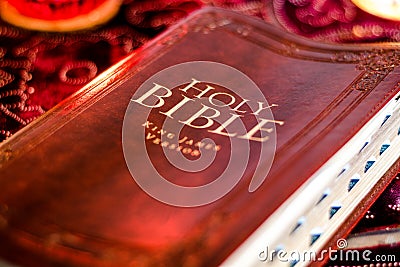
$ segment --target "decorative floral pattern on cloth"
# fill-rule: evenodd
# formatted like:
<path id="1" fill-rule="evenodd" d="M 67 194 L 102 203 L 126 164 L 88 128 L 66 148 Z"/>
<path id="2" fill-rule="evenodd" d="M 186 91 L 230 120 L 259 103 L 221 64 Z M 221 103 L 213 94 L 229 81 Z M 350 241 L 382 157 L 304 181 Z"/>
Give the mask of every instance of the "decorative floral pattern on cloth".
<path id="1" fill-rule="evenodd" d="M 313 39 L 326 42 L 366 42 L 389 41 L 400 41 L 400 31 L 399 33 L 400 22 L 392 21 L 375 16 L 365 12 L 356 6 L 349 0 L 272 0 L 275 17 L 280 24 L 289 31 Z"/>

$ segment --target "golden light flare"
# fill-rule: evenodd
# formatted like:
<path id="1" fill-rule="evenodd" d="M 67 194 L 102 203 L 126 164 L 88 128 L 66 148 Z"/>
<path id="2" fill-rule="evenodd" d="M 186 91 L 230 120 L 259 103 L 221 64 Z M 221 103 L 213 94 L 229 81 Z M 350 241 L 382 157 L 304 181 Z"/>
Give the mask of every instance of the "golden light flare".
<path id="1" fill-rule="evenodd" d="M 400 0 L 351 0 L 354 4 L 364 11 L 376 16 L 387 19 L 392 20 L 400 21 Z"/>

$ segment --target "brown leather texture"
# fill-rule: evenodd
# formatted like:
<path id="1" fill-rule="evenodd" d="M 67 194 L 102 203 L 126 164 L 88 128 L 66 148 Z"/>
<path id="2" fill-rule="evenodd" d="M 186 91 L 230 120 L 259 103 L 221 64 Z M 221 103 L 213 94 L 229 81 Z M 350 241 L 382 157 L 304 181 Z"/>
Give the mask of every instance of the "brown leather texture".
<path id="1" fill-rule="evenodd" d="M 290 35 L 257 21 L 229 13 L 212 11 L 198 14 L 169 31 L 135 55 L 130 57 L 125 72 L 132 72 L 128 79 L 73 118 L 60 120 L 58 129 L 45 138 L 40 137 L 46 133 L 34 132 L 32 138 L 40 140 L 37 146 L 11 158 L 0 170 L 1 214 L 5 221 L 1 230 L 0 256 L 30 266 L 129 266 L 209 266 L 219 264 L 337 151 L 398 92 L 398 53 L 387 47 L 378 50 L 373 45 L 348 46 L 319 44 Z M 275 158 L 267 178 L 258 190 L 250 194 L 247 189 L 257 163 L 259 143 L 253 143 L 248 168 L 238 185 L 222 199 L 205 206 L 193 208 L 172 207 L 155 200 L 142 191 L 132 178 L 124 160 L 121 130 L 125 112 L 132 96 L 143 82 L 158 71 L 187 61 L 212 61 L 232 66 L 245 74 L 258 85 L 268 102 L 278 104 L 271 109 L 276 120 L 284 121 L 284 125 L 276 125 L 277 142 Z M 155 166 L 169 174 L 174 182 L 183 184 L 189 180 L 182 177 L 192 177 L 190 185 L 209 182 L 207 171 L 190 174 L 171 168 L 159 154 L 160 148 L 146 143 Z M 229 139 L 223 136 L 209 135 L 222 148 L 217 154 L 220 172 L 226 162 L 230 150 Z M 164 119 L 155 111 L 151 116 L 156 126 L 161 124 Z M 193 131 L 193 136 L 206 136 L 206 131 Z M 21 252 L 28 253 L 29 257 L 20 258 Z M 19 141 L 17 136 L 6 144 Z M 131 140 L 133 146 L 142 140 Z M 231 23 L 217 24 L 225 19 Z"/>

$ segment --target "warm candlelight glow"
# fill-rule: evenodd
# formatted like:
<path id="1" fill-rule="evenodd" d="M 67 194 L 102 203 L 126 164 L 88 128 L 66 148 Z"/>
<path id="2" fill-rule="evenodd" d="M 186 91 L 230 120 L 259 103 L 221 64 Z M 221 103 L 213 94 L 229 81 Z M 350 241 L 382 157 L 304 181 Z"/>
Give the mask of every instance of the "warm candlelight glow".
<path id="1" fill-rule="evenodd" d="M 387 19 L 400 21 L 400 0 L 352 0 L 353 3 L 363 10 L 371 14 Z"/>

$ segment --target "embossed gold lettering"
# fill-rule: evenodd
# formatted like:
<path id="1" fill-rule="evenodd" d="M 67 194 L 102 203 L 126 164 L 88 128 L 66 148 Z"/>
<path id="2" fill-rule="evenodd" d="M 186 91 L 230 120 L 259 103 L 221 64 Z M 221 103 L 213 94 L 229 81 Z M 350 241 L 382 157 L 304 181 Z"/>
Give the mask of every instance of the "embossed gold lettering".
<path id="1" fill-rule="evenodd" d="M 189 98 L 185 96 L 183 96 L 183 99 L 177 104 L 171 108 L 171 109 L 166 112 L 164 112 L 160 111 L 159 113 L 163 114 L 171 118 L 173 118 L 172 115 L 175 112 L 184 105 L 188 102 L 190 101 L 194 101 L 194 100 Z"/>
<path id="2" fill-rule="evenodd" d="M 167 98 L 171 96 L 172 95 L 172 91 L 169 89 L 161 85 L 154 83 L 154 87 L 152 88 L 140 97 L 137 99 L 131 99 L 131 101 L 136 102 L 144 106 L 151 108 L 157 108 L 163 106 L 165 102 L 163 98 Z M 157 98 L 157 103 L 153 105 L 145 104 L 144 101 L 150 97 L 153 96 Z M 156 92 L 161 90 L 162 88 L 166 93 L 163 95 L 159 95 L 155 94 Z"/>
<path id="3" fill-rule="evenodd" d="M 186 93 L 191 88 L 195 89 L 196 90 L 202 92 L 194 97 L 200 98 L 204 95 L 211 90 L 214 90 L 215 88 L 209 85 L 206 86 L 206 89 L 202 90 L 194 86 L 195 85 L 198 83 L 202 83 L 201 82 L 193 78 L 192 77 L 192 82 L 184 88 L 180 90 Z"/>
<path id="4" fill-rule="evenodd" d="M 237 135 L 237 133 L 233 133 L 223 132 L 224 129 L 227 129 L 228 126 L 239 117 L 243 117 L 243 115 L 233 114 L 230 115 L 232 116 L 217 128 L 214 130 L 208 130 L 209 132 L 222 135 L 227 136 L 233 137 Z"/>
<path id="5" fill-rule="evenodd" d="M 282 121 L 273 120 L 265 119 L 260 119 L 260 122 L 256 125 L 249 131 L 244 135 L 240 136 L 238 136 L 238 138 L 251 140 L 261 142 L 267 141 L 269 138 L 269 136 L 267 135 L 263 137 L 261 137 L 253 136 L 258 132 L 262 132 L 271 133 L 273 130 L 273 128 L 264 128 L 262 127 L 268 123 L 272 123 L 282 125 L 285 123 Z"/>
<path id="6" fill-rule="evenodd" d="M 179 119 L 179 122 L 191 127 L 195 128 L 200 129 L 208 128 L 212 126 L 214 122 L 212 119 L 217 117 L 221 114 L 220 113 L 219 111 L 215 109 L 202 104 L 203 107 L 197 112 L 188 119 L 185 121 L 180 121 Z M 198 119 L 199 118 L 203 118 L 207 120 L 207 122 L 205 124 L 201 125 L 196 125 L 192 124 L 194 120 Z M 209 110 L 213 112 L 213 114 L 209 115 L 205 115 L 206 112 L 209 111 Z"/>

